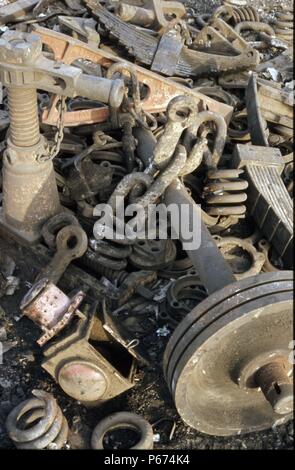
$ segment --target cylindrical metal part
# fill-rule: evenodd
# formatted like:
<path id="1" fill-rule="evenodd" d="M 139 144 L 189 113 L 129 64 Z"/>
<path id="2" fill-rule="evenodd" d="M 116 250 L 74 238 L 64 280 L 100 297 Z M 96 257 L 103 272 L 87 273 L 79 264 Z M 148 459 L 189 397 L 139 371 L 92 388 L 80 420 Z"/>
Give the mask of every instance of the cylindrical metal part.
<path id="1" fill-rule="evenodd" d="M 28 89 L 15 87 L 7 88 L 8 96 L 8 105 L 10 121 L 10 139 L 15 146 L 22 147 L 30 147 L 37 144 L 40 140 L 39 123 L 37 101 L 37 93 L 36 89 Z"/>
<path id="2" fill-rule="evenodd" d="M 7 152 L 4 158 L 3 169 L 3 209 L 5 222 L 22 237 L 24 235 L 27 241 L 33 241 L 37 238 L 42 226 L 46 220 L 60 211 L 60 204 L 52 161 L 36 162 L 35 157 L 44 148 L 43 139 L 37 145 L 29 147 L 23 147 L 15 146 L 9 139 Z"/>
<path id="3" fill-rule="evenodd" d="M 269 402 L 276 413 L 284 415 L 292 412 L 294 400 L 293 395 L 293 385 L 288 375 L 287 370 L 283 361 L 274 361 L 260 368 L 256 373 L 255 379 L 257 384 L 261 389 L 265 397 Z"/>
<path id="4" fill-rule="evenodd" d="M 187 191 L 184 185 L 177 179 L 169 186 L 165 192 L 164 200 L 166 205 L 175 204 L 179 207 L 180 212 L 185 206 L 190 205 L 190 218 L 187 222 L 191 231 L 193 230 L 192 223 L 192 210 L 194 213 L 195 220 L 199 219 L 200 226 L 201 246 L 197 249 L 187 250 L 188 255 L 196 268 L 202 283 L 209 294 L 221 289 L 227 285 L 235 282 L 235 277 L 228 264 L 224 259 L 206 226 L 202 221 L 201 216 L 201 210 L 190 196 Z M 182 239 L 180 234 L 180 240 L 185 243 L 187 240 Z M 170 220 L 173 226 L 174 219 Z M 178 227 L 175 228 L 179 231 Z"/>
<path id="5" fill-rule="evenodd" d="M 44 279 L 37 283 L 28 293 L 22 301 L 21 306 L 21 311 L 42 329 L 46 328 L 51 328 L 59 322 L 69 307 L 71 302 L 70 298 L 51 282 L 48 282 Z"/>
<path id="6" fill-rule="evenodd" d="M 100 101 L 104 103 L 108 103 L 111 107 L 118 108 L 121 104 L 123 100 L 125 89 L 124 81 L 120 79 L 113 80 L 105 78 L 92 76 L 84 74 L 81 74 L 75 85 L 76 96 L 84 96 L 90 99 Z"/>
<path id="7" fill-rule="evenodd" d="M 118 8 L 117 6 L 116 12 L 117 16 L 122 20 L 139 26 L 143 26 L 147 27 L 151 25 L 155 19 L 155 15 L 154 11 L 133 5 L 123 3 L 119 3 Z"/>

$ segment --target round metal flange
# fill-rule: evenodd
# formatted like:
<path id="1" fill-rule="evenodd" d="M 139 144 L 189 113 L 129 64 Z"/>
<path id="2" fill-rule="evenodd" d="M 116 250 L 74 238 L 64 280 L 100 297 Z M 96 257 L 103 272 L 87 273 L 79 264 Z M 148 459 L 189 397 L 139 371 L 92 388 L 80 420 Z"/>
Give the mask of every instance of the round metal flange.
<path id="1" fill-rule="evenodd" d="M 22 300 L 20 305 L 20 309 L 22 310 L 26 308 L 45 288 L 49 283 L 50 281 L 46 278 L 42 278 L 34 284 L 26 294 Z"/>
<path id="2" fill-rule="evenodd" d="M 230 285 L 211 295 L 188 314 L 175 331 L 166 348 L 164 359 L 164 372 L 175 401 L 179 414 L 186 423 L 199 431 L 213 435 L 232 435 L 265 429 L 289 420 L 292 416 L 290 412 L 290 401 L 285 410 L 279 410 L 271 404 L 272 396 L 267 399 L 259 386 L 255 388 L 241 387 L 239 383 L 247 365 L 259 358 L 267 356 L 271 364 L 277 351 L 287 359 L 288 347 L 292 337 L 292 323 L 293 313 L 292 306 L 293 292 L 292 271 L 281 271 L 273 273 L 266 273 L 251 277 Z"/>
<path id="3" fill-rule="evenodd" d="M 108 380 L 102 369 L 92 362 L 85 360 L 77 360 L 68 362 L 61 367 L 58 373 L 57 381 L 66 394 L 79 401 L 88 402 L 94 402 L 103 398 L 108 388 Z"/>

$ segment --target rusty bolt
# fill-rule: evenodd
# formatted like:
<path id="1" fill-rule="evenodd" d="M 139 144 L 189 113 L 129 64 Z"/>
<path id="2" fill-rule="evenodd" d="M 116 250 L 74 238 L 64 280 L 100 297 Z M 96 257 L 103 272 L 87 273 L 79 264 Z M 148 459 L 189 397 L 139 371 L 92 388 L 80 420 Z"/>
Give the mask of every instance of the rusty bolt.
<path id="1" fill-rule="evenodd" d="M 42 52 L 42 42 L 41 38 L 37 35 L 29 33 L 25 33 L 18 31 L 7 30 L 1 37 L 0 40 L 0 61 L 9 63 L 14 64 L 24 65 L 29 64 L 35 61 Z"/>

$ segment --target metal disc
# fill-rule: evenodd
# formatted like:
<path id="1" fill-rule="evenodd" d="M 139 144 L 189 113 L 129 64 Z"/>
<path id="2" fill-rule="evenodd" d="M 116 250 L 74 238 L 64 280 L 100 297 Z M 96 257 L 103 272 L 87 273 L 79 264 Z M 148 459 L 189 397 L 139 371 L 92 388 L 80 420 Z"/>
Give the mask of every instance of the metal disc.
<path id="1" fill-rule="evenodd" d="M 59 384 L 66 394 L 77 400 L 85 402 L 93 402 L 97 400 L 101 400 L 104 396 L 108 387 L 108 380 L 101 368 L 100 368 L 95 364 L 86 360 L 74 360 L 76 361 L 71 361 L 63 365 L 58 374 L 58 382 Z"/>
<path id="2" fill-rule="evenodd" d="M 280 415 L 275 412 L 259 388 L 244 388 L 239 385 L 240 376 L 246 365 L 265 355 L 270 360 L 278 351 L 284 355 L 290 354 L 289 344 L 292 339 L 292 284 L 290 272 L 277 272 L 252 278 L 227 287 L 205 300 L 183 320 L 169 342 L 165 356 L 165 370 L 166 378 L 172 392 L 179 414 L 186 423 L 202 432 L 214 435 L 229 435 L 261 430 L 286 421 L 291 418 L 292 414 Z"/>

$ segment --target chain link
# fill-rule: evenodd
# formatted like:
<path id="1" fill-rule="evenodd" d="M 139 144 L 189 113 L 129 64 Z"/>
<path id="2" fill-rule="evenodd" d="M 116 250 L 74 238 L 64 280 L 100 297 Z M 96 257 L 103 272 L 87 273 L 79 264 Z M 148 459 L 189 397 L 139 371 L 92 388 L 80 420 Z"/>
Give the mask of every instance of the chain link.
<path id="1" fill-rule="evenodd" d="M 59 112 L 59 116 L 58 120 L 57 131 L 54 138 L 54 143 L 50 149 L 49 151 L 48 158 L 52 159 L 59 153 L 61 144 L 64 136 L 64 116 L 67 108 L 66 103 L 66 97 L 64 96 L 60 96 L 59 99 L 58 103 L 57 108 Z"/>
<path id="2" fill-rule="evenodd" d="M 57 131 L 54 136 L 53 143 L 49 149 L 46 153 L 38 157 L 38 162 L 43 162 L 51 160 L 59 153 L 61 144 L 64 136 L 64 116 L 67 109 L 66 102 L 66 96 L 59 96 L 58 99 L 57 109 L 59 114 L 58 118 L 57 127 Z"/>

